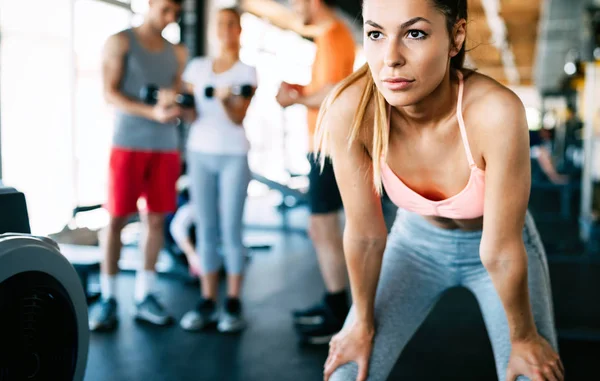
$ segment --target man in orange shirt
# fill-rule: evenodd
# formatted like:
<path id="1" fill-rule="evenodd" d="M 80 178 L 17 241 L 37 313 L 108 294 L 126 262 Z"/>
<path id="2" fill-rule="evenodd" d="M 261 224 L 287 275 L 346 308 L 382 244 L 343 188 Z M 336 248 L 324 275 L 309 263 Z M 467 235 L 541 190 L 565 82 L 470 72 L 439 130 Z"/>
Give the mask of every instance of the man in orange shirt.
<path id="1" fill-rule="evenodd" d="M 282 108 L 295 104 L 302 104 L 308 108 L 307 120 L 308 124 L 309 150 L 308 159 L 311 165 L 308 196 L 311 212 L 309 227 L 309 234 L 314 244 L 321 272 L 327 289 L 323 301 L 311 308 L 293 313 L 296 326 L 306 342 L 314 344 L 328 343 L 331 337 L 341 329 L 349 309 L 347 288 L 347 272 L 344 259 L 342 235 L 339 213 L 343 206 L 331 163 L 327 161 L 321 174 L 319 164 L 313 151 L 313 138 L 320 106 L 334 86 L 353 72 L 355 56 L 355 43 L 351 31 L 335 14 L 333 0 L 292 0 L 293 8 L 306 25 L 316 25 L 321 33 L 315 38 L 316 54 L 312 69 L 312 82 L 305 87 L 283 83 L 276 98 Z"/>

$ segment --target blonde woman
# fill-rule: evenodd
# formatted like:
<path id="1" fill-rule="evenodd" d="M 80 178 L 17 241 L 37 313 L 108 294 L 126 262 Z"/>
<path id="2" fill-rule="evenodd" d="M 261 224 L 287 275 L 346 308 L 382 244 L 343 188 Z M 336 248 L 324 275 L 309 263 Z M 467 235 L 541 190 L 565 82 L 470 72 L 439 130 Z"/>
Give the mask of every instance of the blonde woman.
<path id="1" fill-rule="evenodd" d="M 365 0 L 363 4 L 365 65 L 336 88 L 321 111 L 319 135 L 321 151 L 331 157 L 347 217 L 344 244 L 354 304 L 341 332 L 332 338 L 325 368 L 325 380 L 385 380 L 405 346 L 445 290 L 455 286 L 464 286 L 473 292 L 480 305 L 494 353 L 499 380 L 564 380 L 564 370 L 558 355 L 549 277 L 545 253 L 533 220 L 527 212 L 530 178 L 528 131 L 523 104 L 513 92 L 486 76 L 464 69 L 467 5 L 466 0 Z M 378 195 L 383 187 L 400 209 L 391 234 L 387 235 Z"/>

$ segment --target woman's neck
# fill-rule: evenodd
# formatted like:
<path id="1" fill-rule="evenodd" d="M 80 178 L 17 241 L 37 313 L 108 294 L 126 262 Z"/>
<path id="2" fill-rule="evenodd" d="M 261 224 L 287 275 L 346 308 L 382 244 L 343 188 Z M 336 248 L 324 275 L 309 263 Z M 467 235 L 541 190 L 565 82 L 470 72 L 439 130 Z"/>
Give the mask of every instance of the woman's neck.
<path id="1" fill-rule="evenodd" d="M 239 50 L 222 50 L 218 56 L 214 60 L 212 64 L 212 68 L 214 73 L 219 74 L 227 71 L 233 67 L 239 59 Z"/>
<path id="2" fill-rule="evenodd" d="M 406 128 L 411 128 L 412 125 L 415 130 L 422 130 L 426 128 L 431 128 L 436 127 L 439 123 L 455 113 L 456 108 L 457 96 L 449 74 L 447 74 L 439 85 L 433 92 L 416 104 L 396 109 L 405 123 L 402 123 L 402 130 L 407 133 Z"/>
<path id="3" fill-rule="evenodd" d="M 227 48 L 221 50 L 216 60 L 224 64 L 232 64 L 238 61 L 239 59 L 239 49 L 233 49 Z"/>

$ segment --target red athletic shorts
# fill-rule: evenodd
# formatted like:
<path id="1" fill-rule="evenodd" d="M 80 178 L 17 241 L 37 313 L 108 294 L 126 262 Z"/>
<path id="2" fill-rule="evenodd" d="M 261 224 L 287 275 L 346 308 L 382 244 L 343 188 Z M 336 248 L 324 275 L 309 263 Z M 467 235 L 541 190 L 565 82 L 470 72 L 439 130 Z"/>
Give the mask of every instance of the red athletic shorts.
<path id="1" fill-rule="evenodd" d="M 176 183 L 180 175 L 181 167 L 179 152 L 159 152 L 137 151 L 118 148 L 111 148 L 108 182 L 108 201 L 106 207 L 111 216 L 126 216 L 138 212 L 138 199 L 145 198 L 146 212 L 163 213 L 175 212 L 177 198 Z"/>

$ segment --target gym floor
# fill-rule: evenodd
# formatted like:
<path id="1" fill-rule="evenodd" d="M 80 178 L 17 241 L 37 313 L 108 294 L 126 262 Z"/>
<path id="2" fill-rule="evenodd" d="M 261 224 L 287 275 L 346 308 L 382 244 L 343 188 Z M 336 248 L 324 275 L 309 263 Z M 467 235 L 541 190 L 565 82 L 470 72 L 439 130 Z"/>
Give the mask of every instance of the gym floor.
<path id="1" fill-rule="evenodd" d="M 115 333 L 91 334 L 86 381 L 222 380 L 260 381 L 265 380 L 321 380 L 328 347 L 309 347 L 300 345 L 291 323 L 290 312 L 293 308 L 308 306 L 321 296 L 323 285 L 310 241 L 304 235 L 276 233 L 271 235 L 273 250 L 256 252 L 248 268 L 244 298 L 249 327 L 242 334 L 225 336 L 214 331 L 194 334 L 185 332 L 177 325 L 166 328 L 156 328 L 136 323 L 131 319 L 134 279 L 133 274 L 123 274 L 120 280 L 119 308 L 120 324 Z M 495 367 L 487 334 L 476 302 L 470 293 L 462 289 L 452 289 L 438 304 L 402 354 L 389 380 L 443 380 L 478 381 L 495 379 Z M 584 325 L 600 327 L 600 304 L 595 296 L 600 288 L 600 265 L 550 263 L 558 328 L 577 328 Z M 561 338 L 560 349 L 567 374 L 566 380 L 589 380 L 590 375 L 597 374 L 594 364 L 600 357 L 600 343 Z M 197 287 L 167 276 L 160 279 L 160 297 L 178 319 L 197 302 Z M 566 233 L 564 229 L 540 224 L 544 236 L 556 239 L 557 235 Z"/>

